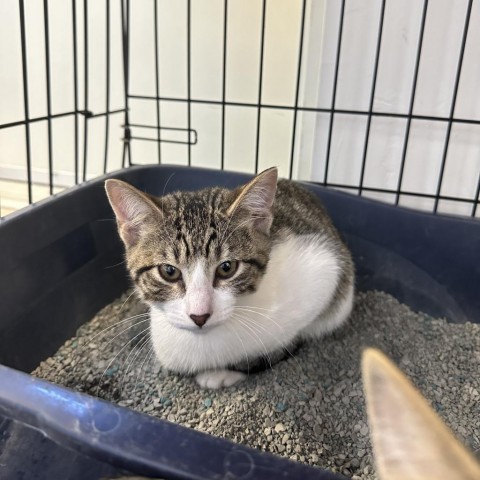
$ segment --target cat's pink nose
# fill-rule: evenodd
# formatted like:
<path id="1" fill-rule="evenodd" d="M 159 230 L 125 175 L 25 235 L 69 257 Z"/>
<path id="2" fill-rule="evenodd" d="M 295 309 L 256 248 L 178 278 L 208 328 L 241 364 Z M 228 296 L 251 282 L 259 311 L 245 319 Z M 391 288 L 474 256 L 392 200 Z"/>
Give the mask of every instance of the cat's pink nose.
<path id="1" fill-rule="evenodd" d="M 201 328 L 206 322 L 209 317 L 210 317 L 210 313 L 206 313 L 201 315 L 190 314 L 190 317 L 194 322 L 197 326 Z"/>

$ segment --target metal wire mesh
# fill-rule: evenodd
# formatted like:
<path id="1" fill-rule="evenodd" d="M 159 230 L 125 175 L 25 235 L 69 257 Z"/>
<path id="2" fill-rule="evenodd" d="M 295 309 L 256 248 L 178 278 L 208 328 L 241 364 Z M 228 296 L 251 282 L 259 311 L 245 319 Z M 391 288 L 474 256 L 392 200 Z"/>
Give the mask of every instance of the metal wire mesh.
<path id="1" fill-rule="evenodd" d="M 192 11 L 192 0 L 186 0 L 184 21 L 186 50 L 185 60 L 186 88 L 185 95 L 175 96 L 163 93 L 160 71 L 163 67 L 159 49 L 160 19 L 164 5 L 160 0 L 136 3 L 125 0 L 104 0 L 104 74 L 105 88 L 104 109 L 92 111 L 91 102 L 92 95 L 91 72 L 96 67 L 90 60 L 91 51 L 99 46 L 90 39 L 92 0 L 71 0 L 70 18 L 64 20 L 70 24 L 71 36 L 64 41 L 71 44 L 73 73 L 73 103 L 68 111 L 56 112 L 52 107 L 50 16 L 53 0 L 43 0 L 43 23 L 45 58 L 46 113 L 35 117 L 30 110 L 32 80 L 29 69 L 26 10 L 25 0 L 18 0 L 18 17 L 20 38 L 23 91 L 23 118 L 0 124 L 0 134 L 22 127 L 25 141 L 25 179 L 28 191 L 28 201 L 32 203 L 32 159 L 36 152 L 32 148 L 31 127 L 37 123 L 45 123 L 48 149 L 48 192 L 53 195 L 55 186 L 54 125 L 60 118 L 73 118 L 74 143 L 73 168 L 75 184 L 87 179 L 90 163 L 101 162 L 101 170 L 105 172 L 138 163 L 134 146 L 146 142 L 156 143 L 156 162 L 169 164 L 172 160 L 162 146 L 168 143 L 182 145 L 186 152 L 186 164 L 192 165 L 196 146 L 202 137 L 192 116 L 192 108 L 199 105 L 215 107 L 220 111 L 218 139 L 220 153 L 217 168 L 226 169 L 226 132 L 229 127 L 227 109 L 246 109 L 254 112 L 255 147 L 251 167 L 252 174 L 260 169 L 262 125 L 266 111 L 290 112 L 288 176 L 295 177 L 293 167 L 299 147 L 299 115 L 305 113 L 328 115 L 328 130 L 323 162 L 323 178 L 304 178 L 329 186 L 348 190 L 363 195 L 371 193 L 389 194 L 388 200 L 398 205 L 405 196 L 432 199 L 431 210 L 436 213 L 442 201 L 449 201 L 469 206 L 468 214 L 476 217 L 480 198 L 480 160 L 476 173 L 476 189 L 469 195 L 451 195 L 444 191 L 452 132 L 459 125 L 480 125 L 480 119 L 456 115 L 456 106 L 465 60 L 465 49 L 472 32 L 472 10 L 476 5 L 473 0 L 466 0 L 455 7 L 463 12 L 463 23 L 452 91 L 447 115 L 417 113 L 418 85 L 426 27 L 431 15 L 429 1 L 423 0 L 415 47 L 414 66 L 407 109 L 403 112 L 378 110 L 375 106 L 377 84 L 385 27 L 385 10 L 391 2 L 377 0 L 378 20 L 373 19 L 369 27 L 376 31 L 376 44 L 367 109 L 347 108 L 338 104 L 339 73 L 343 52 L 342 46 L 346 25 L 346 10 L 355 0 L 330 0 L 338 5 L 334 71 L 329 105 L 306 105 L 300 101 L 301 84 L 305 70 L 306 12 L 313 7 L 308 0 L 298 0 L 300 12 L 297 38 L 291 39 L 297 52 L 294 97 L 289 105 L 265 101 L 264 76 L 266 28 L 269 20 L 268 11 L 276 8 L 274 0 L 259 0 L 258 85 L 256 101 L 241 101 L 230 98 L 227 89 L 229 46 L 232 0 L 217 1 L 222 11 L 221 39 L 221 92 L 217 99 L 199 98 L 192 94 Z M 411 160 L 409 153 L 412 126 L 416 122 L 428 122 L 446 127 L 438 170 L 429 173 L 437 177 L 434 191 L 411 190 L 405 184 L 405 170 Z M 373 120 L 389 118 L 405 122 L 400 157 L 394 185 L 372 186 L 366 182 L 366 172 L 369 165 Z M 131 54 L 132 40 L 131 23 L 132 9 L 148 9 L 153 20 L 154 70 L 145 74 L 154 78 L 154 93 L 133 91 L 130 80 L 132 71 Z M 333 138 L 342 127 L 340 120 L 346 118 L 362 118 L 365 122 L 358 182 L 339 182 L 332 178 L 331 169 L 337 160 L 332 147 Z M 112 130 L 111 118 L 117 119 L 122 116 L 122 159 L 110 160 L 110 150 Z M 163 117 L 162 106 L 168 103 L 186 106 L 185 124 L 180 127 L 169 124 Z M 98 154 L 93 157 L 90 136 L 93 120 L 104 117 L 102 162 Z M 122 78 L 111 72 L 112 34 L 121 31 Z M 139 101 L 152 102 L 156 108 L 154 121 L 131 120 Z M 123 105 L 113 107 L 110 93 L 113 83 L 123 83 Z M 120 14 L 112 15 L 113 6 Z M 142 135 L 143 130 L 154 134 Z"/>

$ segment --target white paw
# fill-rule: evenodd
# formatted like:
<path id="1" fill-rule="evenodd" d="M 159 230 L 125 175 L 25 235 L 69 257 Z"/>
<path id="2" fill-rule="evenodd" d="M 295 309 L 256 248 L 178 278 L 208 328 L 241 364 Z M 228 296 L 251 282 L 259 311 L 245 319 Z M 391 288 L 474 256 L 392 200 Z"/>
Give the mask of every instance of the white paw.
<path id="1" fill-rule="evenodd" d="M 196 375 L 196 380 L 199 385 L 203 388 L 217 389 L 221 387 L 229 387 L 234 385 L 239 382 L 243 381 L 246 377 L 246 374 L 240 372 L 228 370 L 217 370 L 215 371 L 209 371 L 200 373 Z"/>

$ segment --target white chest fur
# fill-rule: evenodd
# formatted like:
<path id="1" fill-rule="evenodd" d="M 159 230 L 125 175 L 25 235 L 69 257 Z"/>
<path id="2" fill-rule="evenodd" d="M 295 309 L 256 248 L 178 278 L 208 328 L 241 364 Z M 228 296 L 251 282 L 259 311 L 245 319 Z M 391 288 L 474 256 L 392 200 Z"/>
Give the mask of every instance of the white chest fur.
<path id="1" fill-rule="evenodd" d="M 267 270 L 256 292 L 236 298 L 235 304 L 225 311 L 225 316 L 208 328 L 189 330 L 178 328 L 171 323 L 164 308 L 153 305 L 151 309 L 151 329 L 153 345 L 157 356 L 164 367 L 175 371 L 189 373 L 222 368 L 240 361 L 255 358 L 288 345 L 298 336 L 318 335 L 339 325 L 350 313 L 352 298 L 346 299 L 338 319 L 325 319 L 329 328 L 312 329 L 314 322 L 322 322 L 322 315 L 330 304 L 338 284 L 340 273 L 338 262 L 330 248 L 316 234 L 290 237 L 273 248 Z"/>

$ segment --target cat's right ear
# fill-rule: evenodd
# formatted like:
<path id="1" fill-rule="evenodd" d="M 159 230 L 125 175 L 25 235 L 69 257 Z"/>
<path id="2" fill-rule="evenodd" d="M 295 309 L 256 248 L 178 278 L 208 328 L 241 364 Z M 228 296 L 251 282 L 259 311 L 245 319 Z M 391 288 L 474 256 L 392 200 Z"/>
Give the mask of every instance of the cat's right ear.
<path id="1" fill-rule="evenodd" d="M 119 234 L 124 243 L 127 248 L 134 246 L 138 241 L 141 229 L 146 220 L 149 216 L 161 214 L 158 207 L 144 194 L 129 184 L 119 180 L 110 179 L 105 182 L 105 187 L 109 201 L 116 216 Z"/>

